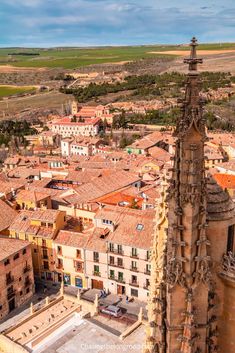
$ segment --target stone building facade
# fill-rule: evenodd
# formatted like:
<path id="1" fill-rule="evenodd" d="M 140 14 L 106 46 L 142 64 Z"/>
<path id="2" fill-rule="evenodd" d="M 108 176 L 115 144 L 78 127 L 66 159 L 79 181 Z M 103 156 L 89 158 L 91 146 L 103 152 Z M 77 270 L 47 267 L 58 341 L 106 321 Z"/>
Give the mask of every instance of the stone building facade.
<path id="1" fill-rule="evenodd" d="M 14 239 L 9 239 L 5 237 L 0 237 L 0 246 L 1 250 L 0 259 L 0 285 L 1 289 L 0 296 L 0 319 L 4 318 L 7 314 L 27 301 L 34 293 L 34 281 L 32 261 L 31 246 L 30 242 Z"/>
<path id="2" fill-rule="evenodd" d="M 197 40 L 193 38 L 191 44 L 191 51 L 190 58 L 184 61 L 189 64 L 189 71 L 187 79 L 185 98 L 182 105 L 182 115 L 175 130 L 176 140 L 174 163 L 169 187 L 166 194 L 166 186 L 163 185 L 162 200 L 154 236 L 154 243 L 152 253 L 152 271 L 150 295 L 148 306 L 148 321 L 145 353 L 203 353 L 222 352 L 231 353 L 235 351 L 235 341 L 233 333 L 235 326 L 234 320 L 235 314 L 234 300 L 235 296 L 234 227 L 235 222 L 234 211 L 234 205 L 228 194 L 221 189 L 212 178 L 206 175 L 204 146 L 207 139 L 199 88 L 200 83 L 196 64 L 202 63 L 202 59 L 198 59 L 196 52 Z"/>

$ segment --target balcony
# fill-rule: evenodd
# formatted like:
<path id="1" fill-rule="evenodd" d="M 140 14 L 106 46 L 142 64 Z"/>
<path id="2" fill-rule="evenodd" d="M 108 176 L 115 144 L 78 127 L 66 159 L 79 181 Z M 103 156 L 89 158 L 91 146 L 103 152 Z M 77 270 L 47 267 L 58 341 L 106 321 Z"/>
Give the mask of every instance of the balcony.
<path id="1" fill-rule="evenodd" d="M 113 263 L 109 262 L 108 265 L 113 267 L 122 268 L 123 270 L 124 267 L 123 263 L 122 265 L 117 263 Z"/>
<path id="2" fill-rule="evenodd" d="M 151 275 L 151 271 L 146 269 L 144 272 L 144 274 L 149 275 Z"/>
<path id="3" fill-rule="evenodd" d="M 6 285 L 9 285 L 14 282 L 14 277 L 12 276 L 10 276 L 6 278 Z"/>
<path id="4" fill-rule="evenodd" d="M 93 258 L 93 262 L 99 263 L 99 258 Z"/>
<path id="5" fill-rule="evenodd" d="M 61 270 L 63 270 L 63 264 L 62 263 L 58 263 L 56 266 L 56 269 Z"/>
<path id="6" fill-rule="evenodd" d="M 123 250 L 113 249 L 109 249 L 108 252 L 113 253 L 118 255 L 122 255 L 123 256 L 124 255 L 124 251 Z"/>
<path id="7" fill-rule="evenodd" d="M 118 277 L 113 276 L 109 275 L 109 279 L 112 280 L 113 280 L 119 283 L 125 283 L 125 282 L 124 278 Z"/>
<path id="8" fill-rule="evenodd" d="M 31 269 L 32 268 L 28 265 L 24 267 L 23 272 L 24 274 L 30 271 Z"/>
<path id="9" fill-rule="evenodd" d="M 47 260 L 48 258 L 48 254 L 44 254 L 43 253 L 42 258 Z"/>
<path id="10" fill-rule="evenodd" d="M 138 254 L 134 254 L 132 253 L 131 252 L 130 257 L 135 259 L 139 259 L 139 255 Z"/>
<path id="11" fill-rule="evenodd" d="M 143 288 L 146 290 L 149 290 L 150 288 L 149 289 L 150 285 L 145 284 Z"/>
<path id="12" fill-rule="evenodd" d="M 134 272 L 139 272 L 138 268 L 136 267 L 130 267 L 130 270 Z"/>
<path id="13" fill-rule="evenodd" d="M 97 271 L 93 271 L 93 276 L 97 276 L 100 277 L 101 275 L 101 273 Z"/>
<path id="14" fill-rule="evenodd" d="M 82 268 L 75 267 L 75 271 L 81 273 L 85 272 L 84 271 L 84 269 Z"/>
<path id="15" fill-rule="evenodd" d="M 131 281 L 130 280 L 129 285 L 136 287 L 139 287 L 139 283 L 136 281 Z"/>

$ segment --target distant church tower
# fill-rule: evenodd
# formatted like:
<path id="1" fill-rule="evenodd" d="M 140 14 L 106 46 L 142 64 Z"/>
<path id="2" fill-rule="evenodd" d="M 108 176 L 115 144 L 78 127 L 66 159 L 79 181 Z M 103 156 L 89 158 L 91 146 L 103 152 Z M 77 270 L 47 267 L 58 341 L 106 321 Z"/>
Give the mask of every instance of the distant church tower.
<path id="1" fill-rule="evenodd" d="M 202 63 L 202 59 L 197 58 L 196 47 L 198 42 L 194 37 L 191 42 L 191 53 L 189 58 L 183 61 L 189 65 L 189 72 L 187 77 L 185 98 L 182 107 L 182 114 L 175 131 L 176 140 L 174 165 L 167 196 L 165 197 L 165 188 L 163 184 L 162 201 L 156 216 L 157 221 L 152 252 L 152 268 L 150 294 L 148 306 L 148 320 L 146 342 L 144 349 L 144 353 L 211 353 L 215 352 L 228 353 L 235 353 L 235 339 L 231 333 L 235 328 L 235 258 L 234 262 L 234 287 L 232 291 L 227 282 L 230 274 L 223 262 L 229 261 L 229 254 L 233 260 L 234 246 L 233 242 L 234 234 L 234 205 L 228 194 L 221 189 L 211 178 L 207 178 L 205 172 L 205 166 L 204 145 L 206 140 L 205 123 L 202 113 L 202 104 L 199 94 L 199 75 L 197 71 L 197 63 Z M 231 303 L 233 299 L 232 311 L 234 316 L 226 324 L 225 300 Z M 229 295 L 229 299 L 224 298 Z"/>

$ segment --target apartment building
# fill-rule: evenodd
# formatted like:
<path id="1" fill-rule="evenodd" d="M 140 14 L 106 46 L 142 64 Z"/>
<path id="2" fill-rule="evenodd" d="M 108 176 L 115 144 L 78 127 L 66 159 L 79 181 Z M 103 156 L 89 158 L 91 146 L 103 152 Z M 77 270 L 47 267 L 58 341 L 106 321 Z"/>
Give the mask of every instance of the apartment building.
<path id="1" fill-rule="evenodd" d="M 90 156 L 95 154 L 96 150 L 96 149 L 102 141 L 98 138 L 93 137 L 93 138 L 86 137 L 82 137 L 76 136 L 78 137 L 72 137 L 63 139 L 61 142 L 61 152 L 62 156 L 68 157 L 71 156 Z"/>
<path id="2" fill-rule="evenodd" d="M 66 221 L 66 213 L 62 211 L 47 209 L 49 210 L 37 210 L 33 211 L 25 210 L 20 212 L 9 228 L 11 238 L 26 240 L 32 244 L 33 267 L 35 276 L 44 280 L 55 281 L 55 261 L 53 249 L 53 240 L 60 230 L 64 228 Z"/>
<path id="3" fill-rule="evenodd" d="M 23 304 L 34 294 L 34 281 L 32 261 L 31 246 L 29 242 L 16 239 L 9 239 L 4 237 L 0 237 L 0 247 L 1 251 L 0 256 L 0 284 L 1 288 L 0 297 L 0 319 L 4 318 L 9 313 Z"/>
<path id="4" fill-rule="evenodd" d="M 99 129 L 99 127 L 101 120 L 99 117 L 93 118 L 78 118 L 78 119 L 71 117 L 64 117 L 52 123 L 52 132 L 61 135 L 64 139 L 64 137 L 79 136 L 77 135 L 86 136 L 94 136 L 98 135 Z"/>
<path id="5" fill-rule="evenodd" d="M 64 231 L 60 231 L 54 242 L 54 247 L 56 259 L 56 269 L 58 282 L 63 279 L 66 284 L 82 288 L 87 288 L 104 289 L 118 295 L 125 295 L 146 301 L 149 293 L 148 289 L 149 285 L 151 268 L 150 267 L 150 252 L 152 240 L 153 226 L 153 211 L 147 211 L 128 209 L 117 206 L 105 206 L 96 213 L 94 220 L 95 227 L 82 233 Z"/>
<path id="6" fill-rule="evenodd" d="M 110 230 L 106 240 L 108 283 L 108 288 L 111 293 L 126 295 L 130 297 L 135 297 L 141 300 L 147 300 L 151 269 L 150 264 L 150 250 L 152 245 L 153 223 L 153 211 L 143 211 L 119 207 L 106 206 L 98 211 L 95 218 L 96 226 Z"/>
<path id="7" fill-rule="evenodd" d="M 20 209 L 32 210 L 37 209 L 48 209 L 52 208 L 51 197 L 48 193 L 42 192 L 38 192 L 34 190 L 22 190 L 17 193 L 16 197 L 16 201 L 17 205 Z"/>
<path id="8" fill-rule="evenodd" d="M 85 245 L 88 239 L 88 235 L 81 233 L 69 231 L 61 230 L 58 234 L 55 240 L 53 245 L 56 258 L 56 276 L 55 280 L 59 282 L 63 280 L 66 285 L 70 285 L 75 286 L 79 288 L 87 288 L 87 278 L 85 275 Z"/>

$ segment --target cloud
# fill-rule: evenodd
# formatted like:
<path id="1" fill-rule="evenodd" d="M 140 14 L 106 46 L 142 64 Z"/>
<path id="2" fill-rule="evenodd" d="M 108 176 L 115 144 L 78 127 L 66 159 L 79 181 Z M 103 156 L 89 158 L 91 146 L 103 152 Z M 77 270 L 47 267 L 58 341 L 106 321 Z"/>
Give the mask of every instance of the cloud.
<path id="1" fill-rule="evenodd" d="M 235 6 L 232 0 L 226 0 L 226 4 L 220 0 L 207 0 L 206 7 L 204 0 L 182 0 L 171 0 L 165 1 L 157 0 L 68 0 L 15 0 L 0 0 L 0 16 L 5 20 L 0 22 L 0 29 L 1 33 L 0 46 L 46 46 L 69 45 L 95 45 L 128 44 L 169 43 L 175 43 L 188 42 L 193 34 L 197 35 L 200 41 L 235 41 Z"/>

